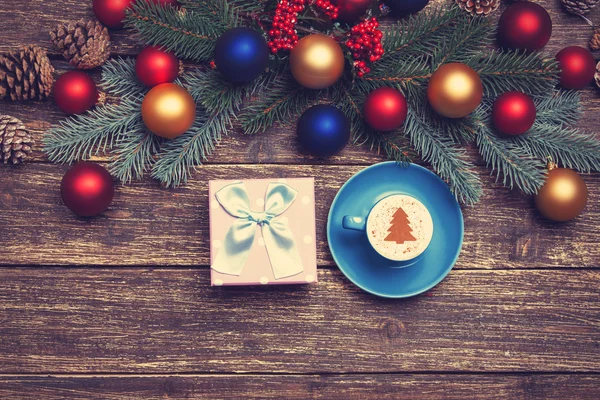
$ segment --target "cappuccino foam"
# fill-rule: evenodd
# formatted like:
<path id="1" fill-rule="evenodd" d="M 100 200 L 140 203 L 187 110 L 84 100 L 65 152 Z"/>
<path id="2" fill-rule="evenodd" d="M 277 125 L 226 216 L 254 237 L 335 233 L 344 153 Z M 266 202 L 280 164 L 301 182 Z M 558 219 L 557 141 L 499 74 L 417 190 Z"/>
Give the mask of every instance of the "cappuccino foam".
<path id="1" fill-rule="evenodd" d="M 370 243 L 378 253 L 389 259 L 397 261 L 405 261 L 413 259 L 420 255 L 428 246 L 433 235 L 433 223 L 430 213 L 422 203 L 413 197 L 405 195 L 395 195 L 385 198 L 375 205 L 369 215 L 366 228 Z"/>

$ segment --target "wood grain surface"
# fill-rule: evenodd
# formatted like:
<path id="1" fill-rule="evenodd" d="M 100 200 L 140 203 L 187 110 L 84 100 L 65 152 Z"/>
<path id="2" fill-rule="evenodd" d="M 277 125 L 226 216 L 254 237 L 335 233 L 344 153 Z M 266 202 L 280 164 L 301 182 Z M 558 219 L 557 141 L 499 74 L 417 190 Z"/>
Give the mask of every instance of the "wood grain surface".
<path id="1" fill-rule="evenodd" d="M 600 384 L 600 378 L 596 375 L 557 375 L 553 374 L 493 375 L 441 375 L 393 374 L 355 375 L 291 375 L 285 376 L 263 375 L 146 376 L 124 377 L 104 376 L 62 376 L 0 377 L 0 398 L 6 397 L 15 400 L 29 400 L 32 391 L 47 400 L 59 400 L 76 397 L 94 400 L 143 399 L 147 400 L 170 399 L 174 400 L 195 398 L 224 399 L 345 400 L 350 399 L 407 400 L 453 400 L 500 399 L 523 400 L 537 399 L 552 400 L 565 400 L 564 394 L 569 394 L 569 399 L 588 400 L 597 400 L 597 389 Z"/>
<path id="2" fill-rule="evenodd" d="M 598 293 L 600 274 L 599 270 L 563 271 L 520 270 L 516 271 L 453 271 L 441 284 L 425 295 L 403 301 L 383 299 L 367 294 L 354 286 L 337 270 L 320 269 L 317 285 L 222 288 L 209 287 L 209 269 L 147 268 L 32 268 L 26 269 L 0 268 L 0 302 L 4 310 L 0 328 L 0 363 L 3 373 L 212 373 L 388 373 L 405 371 L 496 372 L 599 372 L 600 308 Z"/>
<path id="3" fill-rule="evenodd" d="M 322 161 L 302 154 L 295 140 L 295 120 L 251 137 L 232 131 L 185 187 L 169 191 L 148 178 L 117 190 L 114 203 L 106 213 L 93 219 L 77 219 L 61 203 L 58 186 L 67 166 L 51 165 L 39 149 L 44 132 L 65 117 L 51 101 L 30 103 L 0 102 L 0 113 L 17 116 L 33 133 L 38 145 L 29 163 L 18 167 L 0 166 L 0 398 L 5 399 L 334 399 L 600 399 L 600 174 L 584 175 L 591 196 L 585 214 L 570 223 L 551 224 L 536 214 L 531 197 L 498 186 L 473 149 L 468 150 L 486 187 L 484 200 L 478 206 L 465 208 L 465 243 L 459 261 L 446 280 L 426 294 L 403 301 L 382 300 L 358 290 L 337 270 L 327 247 L 325 231 L 328 209 L 339 187 L 354 173 L 385 158 L 365 147 L 349 146 L 338 156 Z M 315 176 L 316 180 L 319 283 L 313 286 L 220 288 L 209 287 L 207 180 Z M 90 0 L 24 1 L 0 0 L 0 52 L 31 43 L 47 48 L 58 75 L 71 67 L 50 46 L 48 31 L 58 23 L 93 17 Z M 582 20 L 561 10 L 559 0 L 541 1 L 555 23 L 553 37 L 544 51 L 550 56 L 569 44 L 586 46 L 592 30 Z M 600 92 L 592 87 L 582 91 L 584 114 L 579 126 L 600 135 Z M 111 31 L 113 55 L 135 56 L 141 47 L 129 31 Z M 587 16 L 600 23 L 600 7 Z M 105 163 L 109 157 L 100 154 L 95 160 Z"/>

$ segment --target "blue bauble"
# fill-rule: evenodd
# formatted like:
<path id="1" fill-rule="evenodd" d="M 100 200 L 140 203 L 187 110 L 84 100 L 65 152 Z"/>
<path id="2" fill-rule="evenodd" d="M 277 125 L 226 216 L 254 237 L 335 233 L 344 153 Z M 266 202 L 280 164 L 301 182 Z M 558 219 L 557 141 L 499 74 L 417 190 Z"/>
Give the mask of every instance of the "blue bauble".
<path id="1" fill-rule="evenodd" d="M 385 0 L 384 2 L 390 9 L 394 15 L 399 16 L 417 13 L 420 11 L 428 4 L 429 0 Z"/>
<path id="2" fill-rule="evenodd" d="M 247 28 L 240 27 L 229 30 L 219 37 L 216 43 L 215 52 L 215 63 L 218 69 L 227 80 L 236 83 L 246 83 L 255 79 L 263 73 L 268 66 L 269 58 L 269 48 L 263 36 L 257 31 Z"/>
<path id="3" fill-rule="evenodd" d="M 301 117 L 297 126 L 297 132 L 299 140 L 304 149 L 312 155 L 320 157 L 326 157 L 334 155 L 338 153 L 345 147 L 349 140 L 350 136 L 350 124 L 346 116 L 336 107 L 329 105 L 316 105 L 307 110 Z"/>

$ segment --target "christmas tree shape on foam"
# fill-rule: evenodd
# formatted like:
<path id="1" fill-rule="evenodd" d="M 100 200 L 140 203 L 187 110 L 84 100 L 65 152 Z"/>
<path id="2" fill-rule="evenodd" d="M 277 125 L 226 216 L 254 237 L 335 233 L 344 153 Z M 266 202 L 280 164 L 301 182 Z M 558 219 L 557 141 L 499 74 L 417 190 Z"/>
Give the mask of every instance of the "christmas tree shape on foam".
<path id="1" fill-rule="evenodd" d="M 398 244 L 402 244 L 407 241 L 415 241 L 416 239 L 412 234 L 412 230 L 409 223 L 408 216 L 401 207 L 394 213 L 391 223 L 390 221 L 391 226 L 388 230 L 389 234 L 384 240 L 386 241 L 395 242 Z"/>

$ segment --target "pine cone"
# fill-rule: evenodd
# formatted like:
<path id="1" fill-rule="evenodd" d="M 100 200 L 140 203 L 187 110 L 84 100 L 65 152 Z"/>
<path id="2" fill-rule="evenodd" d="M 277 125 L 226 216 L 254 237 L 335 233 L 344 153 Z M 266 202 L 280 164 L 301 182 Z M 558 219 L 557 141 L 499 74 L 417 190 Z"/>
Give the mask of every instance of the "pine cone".
<path id="1" fill-rule="evenodd" d="M 53 30 L 49 32 L 54 45 L 72 65 L 80 69 L 91 69 L 99 66 L 105 63 L 110 56 L 110 37 L 107 28 L 97 21 L 87 21 L 83 20 L 66 24 L 60 24 Z"/>
<path id="2" fill-rule="evenodd" d="M 23 161 L 31 152 L 34 141 L 30 133 L 19 119 L 6 115 L 0 115 L 0 158 L 6 165 L 10 160 L 13 164 L 17 164 Z"/>
<path id="3" fill-rule="evenodd" d="M 596 66 L 596 72 L 594 76 L 595 78 L 595 82 L 598 88 L 600 88 L 600 61 Z"/>
<path id="4" fill-rule="evenodd" d="M 473 16 L 487 16 L 498 9 L 500 5 L 501 0 L 455 0 L 455 2 L 460 8 L 464 10 L 468 13 Z"/>
<path id="5" fill-rule="evenodd" d="M 591 50 L 600 50 L 600 28 L 595 28 L 594 32 L 591 39 L 590 40 L 589 46 Z"/>
<path id="6" fill-rule="evenodd" d="M 567 11 L 570 13 L 581 16 L 589 12 L 597 5 L 600 0 L 561 0 L 561 2 Z"/>
<path id="7" fill-rule="evenodd" d="M 53 76 L 54 70 L 47 56 L 46 51 L 37 46 L 26 46 L 21 49 L 4 54 L 0 54 L 0 99 L 10 98 L 12 100 L 42 100 L 46 98 L 50 95 L 54 80 Z"/>

